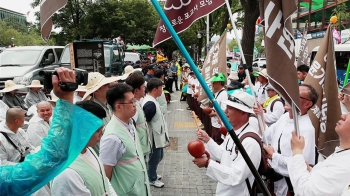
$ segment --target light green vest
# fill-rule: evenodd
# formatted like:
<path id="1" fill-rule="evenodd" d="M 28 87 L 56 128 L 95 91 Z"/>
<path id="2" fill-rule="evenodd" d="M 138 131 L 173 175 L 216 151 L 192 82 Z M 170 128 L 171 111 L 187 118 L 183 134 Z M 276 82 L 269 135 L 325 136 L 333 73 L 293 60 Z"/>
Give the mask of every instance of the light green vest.
<path id="1" fill-rule="evenodd" d="M 109 189 L 108 180 L 105 174 L 105 170 L 104 169 L 103 164 L 99 159 L 98 161 L 101 168 L 104 181 L 103 185 L 102 178 L 100 171 L 100 168 L 97 168 L 91 163 L 82 156 L 80 155 L 79 154 L 78 158 L 68 167 L 74 170 L 80 175 L 83 180 L 85 185 L 92 195 L 100 195 L 98 196 L 104 195 L 105 191 L 110 195 Z M 92 148 L 88 149 L 89 150 L 96 156 L 94 157 L 98 157 Z"/>
<path id="2" fill-rule="evenodd" d="M 107 124 L 103 138 L 110 134 L 116 135 L 123 143 L 126 149 L 126 151 L 114 167 L 112 174 L 111 183 L 118 196 L 151 196 L 148 176 L 143 154 L 139 140 L 137 132 L 135 130 L 135 140 L 126 127 L 116 118 L 112 117 L 111 121 Z"/>
<path id="3" fill-rule="evenodd" d="M 164 117 L 162 114 L 160 107 L 160 105 L 155 98 L 147 94 L 143 101 L 142 106 L 142 107 L 149 101 L 153 102 L 156 106 L 156 113 L 150 122 L 148 122 L 148 126 L 151 133 L 152 131 L 152 134 L 156 148 L 163 148 L 169 145 L 169 136 L 168 131 L 166 127 Z"/>
<path id="4" fill-rule="evenodd" d="M 149 154 L 151 151 L 152 145 L 151 141 L 152 136 L 148 128 L 146 120 L 143 109 L 141 107 L 138 103 L 136 106 L 136 108 L 138 113 L 138 117 L 136 123 L 136 129 L 140 142 L 143 153 L 145 155 Z"/>

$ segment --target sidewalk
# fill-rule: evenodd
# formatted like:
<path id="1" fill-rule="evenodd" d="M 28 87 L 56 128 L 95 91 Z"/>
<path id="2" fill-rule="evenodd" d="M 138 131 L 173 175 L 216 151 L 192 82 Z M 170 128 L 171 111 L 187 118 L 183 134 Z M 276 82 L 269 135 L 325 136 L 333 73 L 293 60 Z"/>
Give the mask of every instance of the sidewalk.
<path id="1" fill-rule="evenodd" d="M 171 145 L 165 149 L 164 157 L 158 167 L 157 173 L 162 176 L 162 180 L 160 180 L 166 184 L 163 188 L 156 188 L 151 186 L 152 195 L 157 196 L 161 195 L 166 196 L 176 195 L 177 196 L 194 196 L 198 195 L 211 196 L 215 194 L 216 186 L 217 183 L 205 175 L 206 169 L 204 168 L 200 169 L 192 162 L 193 158 L 187 151 L 187 146 L 190 141 L 196 138 L 196 127 L 192 118 L 189 110 L 186 110 L 187 105 L 185 101 L 180 102 L 180 90 L 171 94 L 172 102 L 168 104 L 168 124 L 169 134 L 171 138 Z"/>

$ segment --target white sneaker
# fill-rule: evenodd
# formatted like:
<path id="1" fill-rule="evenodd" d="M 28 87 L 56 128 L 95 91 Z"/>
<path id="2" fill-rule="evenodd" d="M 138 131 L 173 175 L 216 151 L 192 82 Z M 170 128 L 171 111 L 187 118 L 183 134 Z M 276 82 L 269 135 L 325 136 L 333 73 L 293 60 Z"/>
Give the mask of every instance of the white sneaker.
<path id="1" fill-rule="evenodd" d="M 162 176 L 161 175 L 157 175 L 157 180 L 161 180 L 162 178 Z"/>
<path id="2" fill-rule="evenodd" d="M 164 187 L 164 183 L 158 180 L 151 182 L 150 183 L 151 186 L 156 186 L 154 187 L 160 188 Z"/>

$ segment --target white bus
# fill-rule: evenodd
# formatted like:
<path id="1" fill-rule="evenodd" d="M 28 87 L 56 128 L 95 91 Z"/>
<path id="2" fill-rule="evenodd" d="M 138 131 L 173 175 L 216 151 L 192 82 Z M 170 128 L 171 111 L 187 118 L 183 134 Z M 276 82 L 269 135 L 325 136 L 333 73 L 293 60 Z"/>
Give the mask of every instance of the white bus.
<path id="1" fill-rule="evenodd" d="M 349 60 L 350 56 L 350 42 L 347 42 L 343 44 L 338 44 L 334 46 L 336 62 L 337 74 L 337 76 L 340 81 L 340 84 L 342 87 L 345 76 Z M 311 59 L 310 63 L 312 63 L 319 48 L 319 46 L 314 48 L 311 55 Z M 349 79 L 348 82 L 350 81 Z"/>

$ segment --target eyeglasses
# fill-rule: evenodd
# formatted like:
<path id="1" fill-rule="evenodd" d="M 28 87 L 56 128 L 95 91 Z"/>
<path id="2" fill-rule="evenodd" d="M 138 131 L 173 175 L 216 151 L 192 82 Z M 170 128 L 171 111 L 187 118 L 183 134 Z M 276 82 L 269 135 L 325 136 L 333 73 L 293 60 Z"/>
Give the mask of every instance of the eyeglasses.
<path id="1" fill-rule="evenodd" d="M 127 103 L 117 103 L 120 104 L 125 105 L 129 104 L 136 105 L 137 101 L 136 99 L 132 99 L 131 102 Z"/>
<path id="2" fill-rule="evenodd" d="M 313 102 L 312 101 L 312 100 L 305 98 L 300 96 L 300 99 L 304 99 L 305 100 Z"/>
<path id="3" fill-rule="evenodd" d="M 250 109 L 252 109 L 252 107 L 243 102 L 237 98 L 233 96 L 229 95 L 228 98 L 229 100 L 233 102 L 238 103 L 247 107 Z"/>

